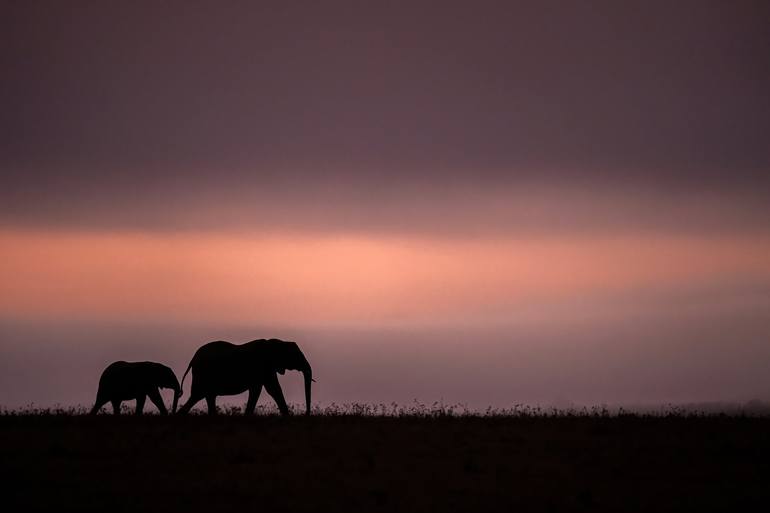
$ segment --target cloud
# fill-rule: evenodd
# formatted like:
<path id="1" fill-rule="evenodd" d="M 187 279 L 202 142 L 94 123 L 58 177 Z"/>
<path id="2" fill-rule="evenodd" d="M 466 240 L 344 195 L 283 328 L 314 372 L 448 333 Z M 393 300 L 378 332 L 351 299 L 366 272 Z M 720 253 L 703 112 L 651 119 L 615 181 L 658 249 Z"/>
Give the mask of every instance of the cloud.
<path id="1" fill-rule="evenodd" d="M 648 4 L 632 8 L 608 2 L 593 7 L 489 4 L 451 6 L 444 2 L 420 2 L 399 6 L 379 6 L 342 2 L 325 5 L 235 4 L 226 7 L 206 2 L 157 6 L 46 6 L 45 10 L 19 3 L 7 8 L 3 18 L 3 116 L 0 120 L 0 165 L 8 183 L 24 190 L 57 181 L 68 193 L 108 182 L 107 196 L 131 195 L 131 183 L 203 181 L 205 186 L 251 180 L 255 174 L 270 183 L 282 166 L 295 169 L 298 183 L 320 174 L 335 184 L 353 179 L 409 181 L 417 174 L 426 182 L 494 183 L 517 177 L 596 184 L 607 181 L 683 188 L 767 187 L 770 72 L 767 29 L 770 13 L 764 2 Z"/>

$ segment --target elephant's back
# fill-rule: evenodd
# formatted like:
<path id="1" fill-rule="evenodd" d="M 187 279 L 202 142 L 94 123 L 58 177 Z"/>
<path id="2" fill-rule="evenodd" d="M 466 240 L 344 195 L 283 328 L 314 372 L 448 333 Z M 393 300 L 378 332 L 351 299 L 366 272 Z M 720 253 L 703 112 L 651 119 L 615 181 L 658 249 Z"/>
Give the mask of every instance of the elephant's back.
<path id="1" fill-rule="evenodd" d="M 112 387 L 118 384 L 123 383 L 130 379 L 133 374 L 132 370 L 133 366 L 131 362 L 121 361 L 116 361 L 107 366 L 102 373 L 100 380 L 100 387 L 105 386 Z"/>
<path id="2" fill-rule="evenodd" d="M 130 367 L 130 363 L 125 361 L 117 361 L 110 364 L 106 367 L 102 373 L 101 379 L 109 378 L 115 376 L 120 375 L 127 371 Z"/>
<path id="3" fill-rule="evenodd" d="M 201 346 L 194 356 L 191 363 L 193 380 L 193 388 L 197 388 L 216 389 L 217 393 L 224 395 L 240 393 L 246 389 L 249 363 L 243 351 L 243 345 L 234 344 L 224 341 L 214 341 Z"/>
<path id="4" fill-rule="evenodd" d="M 157 364 L 153 362 L 148 362 L 144 361 L 140 362 L 116 361 L 107 366 L 101 376 L 109 376 L 129 374 L 139 374 L 146 373 L 149 368 Z"/>
<path id="5" fill-rule="evenodd" d="M 199 362 L 212 359 L 216 359 L 231 356 L 238 346 L 238 345 L 225 341 L 214 341 L 202 345 L 196 352 L 193 357 L 192 363 L 193 367 Z"/>
<path id="6" fill-rule="evenodd" d="M 202 345 L 196 352 L 191 362 L 192 371 L 199 374 L 203 371 L 232 366 L 233 362 L 240 360 L 238 348 L 243 347 L 226 341 L 215 341 Z"/>
<path id="7" fill-rule="evenodd" d="M 146 392 L 147 366 L 147 362 L 136 362 L 116 361 L 106 367 L 102 374 L 99 383 L 99 391 L 109 397 L 124 400 L 132 399 L 144 394 Z"/>

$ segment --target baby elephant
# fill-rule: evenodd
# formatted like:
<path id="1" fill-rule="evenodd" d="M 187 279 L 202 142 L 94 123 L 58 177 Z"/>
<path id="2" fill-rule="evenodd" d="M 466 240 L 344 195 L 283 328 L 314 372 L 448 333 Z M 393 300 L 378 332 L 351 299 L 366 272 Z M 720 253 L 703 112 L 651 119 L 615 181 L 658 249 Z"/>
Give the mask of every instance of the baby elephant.
<path id="1" fill-rule="evenodd" d="M 103 372 L 100 379 L 96 402 L 90 413 L 95 415 L 107 402 L 111 402 L 115 415 L 119 414 L 122 401 L 136 399 L 136 415 L 142 415 L 145 401 L 148 396 L 162 414 L 168 414 L 158 388 L 168 388 L 174 391 L 172 414 L 176 411 L 178 399 L 181 394 L 180 385 L 172 369 L 164 365 L 153 362 L 132 362 L 118 361 L 109 365 Z"/>

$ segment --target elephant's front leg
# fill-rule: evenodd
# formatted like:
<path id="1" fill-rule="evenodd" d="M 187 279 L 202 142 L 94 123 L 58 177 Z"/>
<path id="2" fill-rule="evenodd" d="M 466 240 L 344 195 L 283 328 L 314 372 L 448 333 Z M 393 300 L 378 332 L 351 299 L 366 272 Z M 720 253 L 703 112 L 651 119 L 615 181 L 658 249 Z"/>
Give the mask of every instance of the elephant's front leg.
<path id="1" fill-rule="evenodd" d="M 150 390 L 148 394 L 149 398 L 159 411 L 161 415 L 167 415 L 167 410 L 165 406 L 161 395 L 160 394 L 158 388 Z"/>
<path id="2" fill-rule="evenodd" d="M 264 385 L 267 392 L 275 401 L 282 415 L 289 415 L 290 413 L 283 394 L 280 384 L 276 375 L 273 375 L 266 381 Z"/>
<path id="3" fill-rule="evenodd" d="M 136 405 L 135 414 L 138 415 L 142 415 L 144 406 L 146 399 L 146 395 L 141 395 L 137 397 L 136 401 Z"/>
<path id="4" fill-rule="evenodd" d="M 262 383 L 249 390 L 249 394 L 245 410 L 245 415 L 250 415 L 254 413 L 256 405 L 262 389 Z"/>
<path id="5" fill-rule="evenodd" d="M 113 411 L 115 415 L 120 415 L 121 411 L 121 405 L 122 401 L 118 400 L 110 400 L 111 404 L 113 408 Z"/>

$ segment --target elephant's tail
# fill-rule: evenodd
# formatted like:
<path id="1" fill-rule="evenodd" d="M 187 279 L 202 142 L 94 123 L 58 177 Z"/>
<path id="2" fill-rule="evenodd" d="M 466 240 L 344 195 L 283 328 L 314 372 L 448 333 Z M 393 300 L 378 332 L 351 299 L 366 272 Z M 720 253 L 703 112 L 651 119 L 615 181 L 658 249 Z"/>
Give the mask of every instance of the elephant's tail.
<path id="1" fill-rule="evenodd" d="M 193 358 L 187 368 L 180 383 L 179 396 L 181 397 L 183 393 L 183 387 L 184 381 L 186 377 L 192 366 L 193 362 L 195 358 Z"/>

